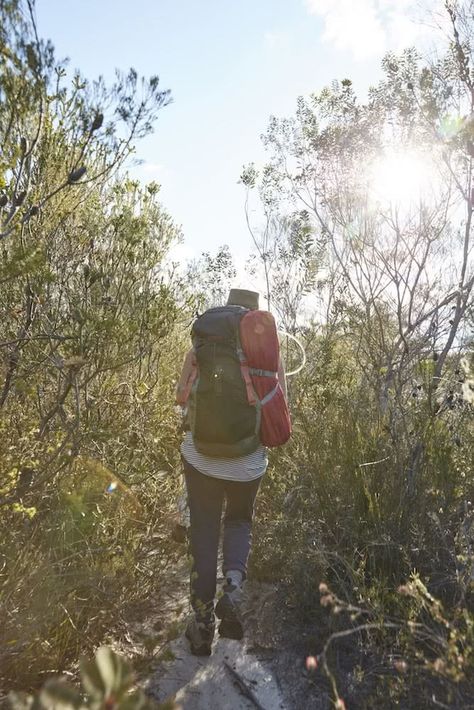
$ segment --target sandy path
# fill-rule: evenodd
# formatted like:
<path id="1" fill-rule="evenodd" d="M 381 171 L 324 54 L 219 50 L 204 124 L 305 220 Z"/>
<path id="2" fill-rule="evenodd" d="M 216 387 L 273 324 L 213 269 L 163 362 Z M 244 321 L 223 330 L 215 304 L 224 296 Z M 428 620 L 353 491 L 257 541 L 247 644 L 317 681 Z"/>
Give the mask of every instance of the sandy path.
<path id="1" fill-rule="evenodd" d="M 169 643 L 169 647 L 175 656 L 174 660 L 164 662 L 148 682 L 146 692 L 160 702 L 174 697 L 177 704 L 184 710 L 245 710 L 259 707 L 265 710 L 274 710 L 286 708 L 277 681 L 269 667 L 258 656 L 248 652 L 245 642 L 222 639 L 216 634 L 212 655 L 206 658 L 191 656 L 187 640 L 183 636 Z M 257 703 L 247 698 L 235 678 L 225 664 L 232 667 L 246 686 L 254 696 Z"/>
<path id="2" fill-rule="evenodd" d="M 189 644 L 183 633 L 177 638 L 167 643 L 166 656 L 173 656 L 172 660 L 162 661 L 143 686 L 146 693 L 161 703 L 173 697 L 182 710 L 245 710 L 259 708 L 266 710 L 288 710 L 288 706 L 284 703 L 278 682 L 271 668 L 270 658 L 261 657 L 266 653 L 251 645 L 255 642 L 253 631 L 261 614 L 266 592 L 261 585 L 254 585 L 250 582 L 245 585 L 243 611 L 246 636 L 242 642 L 221 638 L 216 630 L 211 657 L 196 657 L 189 652 Z M 174 606 L 183 610 L 177 617 L 183 629 L 190 612 L 188 593 L 188 569 L 185 559 L 175 571 L 173 593 L 170 597 L 170 619 Z M 256 702 L 245 696 L 247 687 Z M 223 579 L 219 577 L 217 582 L 222 585 Z M 227 666 L 235 671 L 237 678 Z"/>
<path id="3" fill-rule="evenodd" d="M 175 625 L 179 630 L 181 635 L 158 646 L 159 655 L 163 660 L 148 666 L 146 671 L 140 673 L 138 684 L 148 695 L 160 704 L 174 699 L 177 707 L 183 710 L 288 710 L 298 707 L 306 707 L 306 703 L 295 705 L 293 686 L 288 693 L 287 675 L 295 666 L 294 659 L 285 657 L 278 643 L 264 628 L 263 620 L 271 615 L 271 604 L 266 605 L 275 595 L 277 588 L 273 585 L 249 581 L 245 584 L 242 610 L 244 621 L 245 636 L 243 642 L 221 638 L 216 630 L 211 657 L 196 657 L 189 652 L 189 643 L 184 635 L 185 625 L 191 614 L 189 599 L 189 567 L 183 546 L 183 557 L 170 572 L 165 596 L 156 619 L 153 614 L 129 626 L 130 646 L 142 645 L 139 640 L 157 635 L 153 630 L 159 626 L 164 634 Z M 223 578 L 218 574 L 218 588 L 223 584 Z M 127 648 L 119 649 L 127 655 Z"/>

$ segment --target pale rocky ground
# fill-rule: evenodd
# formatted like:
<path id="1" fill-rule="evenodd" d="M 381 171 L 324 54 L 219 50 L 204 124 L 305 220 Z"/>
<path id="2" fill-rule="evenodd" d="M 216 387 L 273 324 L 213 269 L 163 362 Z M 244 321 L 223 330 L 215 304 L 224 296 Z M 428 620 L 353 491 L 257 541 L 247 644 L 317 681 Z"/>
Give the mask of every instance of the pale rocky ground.
<path id="1" fill-rule="evenodd" d="M 326 710 L 331 704 L 326 693 L 315 688 L 305 671 L 305 656 L 280 645 L 273 620 L 278 610 L 276 586 L 250 582 L 246 584 L 244 607 L 245 637 L 242 642 L 220 638 L 216 630 L 212 655 L 208 657 L 195 657 L 189 651 L 189 645 L 184 636 L 185 623 L 189 616 L 187 569 L 184 559 L 170 583 L 166 613 L 166 625 L 162 626 L 163 608 L 157 622 L 152 615 L 129 626 L 128 649 L 121 643 L 117 650 L 130 657 L 153 636 L 153 629 L 159 629 L 164 638 L 152 652 L 138 673 L 139 686 L 152 698 L 159 703 L 175 700 L 175 707 L 184 710 L 249 710 L 256 708 L 267 710 Z"/>
<path id="2" fill-rule="evenodd" d="M 250 582 L 246 584 L 244 605 L 245 637 L 242 642 L 220 638 L 216 631 L 211 657 L 195 657 L 189 651 L 189 645 L 184 635 L 185 622 L 189 617 L 187 570 L 184 563 L 180 570 L 176 570 L 166 616 L 170 623 L 167 635 L 170 640 L 159 645 L 149 662 L 139 674 L 141 686 L 147 694 L 159 703 L 173 700 L 181 710 L 247 710 L 253 708 L 268 710 L 325 710 L 331 706 L 327 694 L 314 686 L 307 677 L 304 655 L 280 645 L 274 621 L 276 614 L 281 625 L 282 613 L 279 609 L 277 588 L 273 585 Z M 132 637 L 146 636 L 153 624 L 152 617 L 129 629 Z"/>
<path id="3" fill-rule="evenodd" d="M 277 679 L 268 663 L 257 655 L 250 653 L 245 643 L 226 639 L 217 639 L 214 644 L 212 656 L 205 658 L 199 658 L 189 654 L 187 641 L 182 636 L 169 644 L 176 658 L 172 661 L 164 662 L 147 684 L 147 693 L 160 702 L 173 697 L 178 706 L 184 710 L 209 710 L 213 708 L 225 710 L 244 710 L 257 707 L 268 709 L 283 709 L 287 708 Z M 232 673 L 229 668 L 234 669 L 240 681 Z M 247 692 L 254 697 L 254 701 L 246 696 Z"/>

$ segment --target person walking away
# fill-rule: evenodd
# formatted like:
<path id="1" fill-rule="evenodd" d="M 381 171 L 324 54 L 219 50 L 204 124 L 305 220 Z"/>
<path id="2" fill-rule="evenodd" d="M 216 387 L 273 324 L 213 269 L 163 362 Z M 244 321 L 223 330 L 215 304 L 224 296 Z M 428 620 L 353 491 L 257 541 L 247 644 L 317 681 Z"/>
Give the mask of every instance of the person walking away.
<path id="1" fill-rule="evenodd" d="M 193 349 L 186 356 L 177 389 L 177 401 L 185 410 L 187 432 L 180 447 L 190 514 L 190 549 L 192 557 L 190 584 L 191 604 L 194 614 L 185 631 L 194 655 L 210 655 L 215 631 L 215 615 L 220 620 L 219 634 L 225 638 L 242 639 L 243 631 L 240 603 L 250 549 L 254 502 L 268 463 L 267 450 L 261 438 L 265 423 L 269 443 L 286 440 L 292 431 L 286 402 L 286 384 L 273 317 L 267 312 L 258 311 L 258 293 L 239 289 L 231 289 L 226 306 L 208 310 L 194 322 L 192 330 Z M 261 359 L 257 350 L 268 349 L 265 328 L 272 331 L 272 371 L 249 365 L 248 350 L 255 350 L 254 359 Z M 217 561 L 223 502 L 226 503 L 223 530 L 223 572 L 225 580 L 220 597 L 215 607 Z M 280 430 L 272 423 L 270 414 L 271 404 L 280 421 Z"/>

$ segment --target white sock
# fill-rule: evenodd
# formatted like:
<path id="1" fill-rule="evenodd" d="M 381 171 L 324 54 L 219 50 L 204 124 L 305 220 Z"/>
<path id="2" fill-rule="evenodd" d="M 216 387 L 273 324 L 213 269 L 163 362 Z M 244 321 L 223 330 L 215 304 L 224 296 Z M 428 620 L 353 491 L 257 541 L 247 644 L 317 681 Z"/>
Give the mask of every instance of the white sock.
<path id="1" fill-rule="evenodd" d="M 228 570 L 225 574 L 226 579 L 230 584 L 235 586 L 239 588 L 242 584 L 243 580 L 243 575 L 241 571 L 237 570 Z"/>

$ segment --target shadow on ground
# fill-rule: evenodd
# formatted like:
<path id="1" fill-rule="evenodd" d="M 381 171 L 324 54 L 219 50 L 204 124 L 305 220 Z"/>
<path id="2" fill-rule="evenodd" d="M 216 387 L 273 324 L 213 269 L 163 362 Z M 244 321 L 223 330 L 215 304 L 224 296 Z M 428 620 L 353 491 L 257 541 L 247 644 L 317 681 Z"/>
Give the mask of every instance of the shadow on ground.
<path id="1" fill-rule="evenodd" d="M 174 697 L 176 704 L 184 710 L 242 710 L 259 707 L 269 710 L 286 709 L 279 685 L 269 665 L 255 654 L 249 652 L 245 643 L 216 637 L 211 657 L 194 657 L 188 651 L 188 643 L 183 636 L 169 643 L 169 649 L 175 657 L 171 660 L 163 662 L 146 686 L 146 692 L 160 703 Z M 249 699 L 249 695 L 253 696 L 254 700 Z"/>

